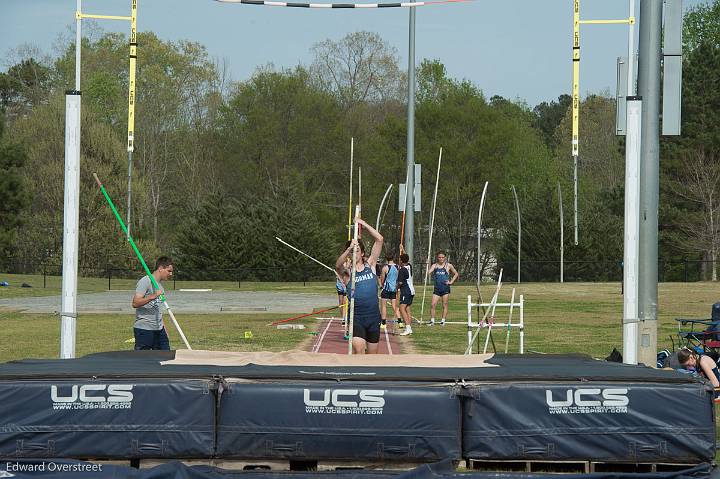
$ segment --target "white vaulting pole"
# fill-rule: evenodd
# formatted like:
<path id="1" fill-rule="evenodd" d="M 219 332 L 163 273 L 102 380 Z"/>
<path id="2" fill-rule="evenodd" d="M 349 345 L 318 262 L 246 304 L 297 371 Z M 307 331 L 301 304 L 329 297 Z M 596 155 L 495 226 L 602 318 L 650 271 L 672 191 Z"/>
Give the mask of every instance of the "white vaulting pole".
<path id="1" fill-rule="evenodd" d="M 436 207 L 438 189 L 442 156 L 442 148 L 441 146 L 439 154 L 436 176 L 436 181 L 433 199 L 430 224 L 429 234 L 428 251 L 426 263 L 426 269 L 423 288 L 423 294 L 421 308 L 420 323 L 422 323 L 424 319 L 424 310 L 426 295 L 426 291 L 431 261 L 432 247 L 432 242 L 434 227 L 434 222 Z"/>
<path id="2" fill-rule="evenodd" d="M 499 288 L 498 288 L 495 295 L 494 299 L 492 302 L 490 318 L 488 329 L 484 346 L 483 354 L 487 353 L 488 344 L 491 337 L 492 332 L 492 328 L 494 324 L 495 315 L 497 302 L 499 293 Z M 502 269 L 500 273 L 499 283 L 501 282 L 502 276 Z M 493 340 L 493 348 L 494 346 L 494 342 Z"/>
<path id="3" fill-rule="evenodd" d="M 354 138 L 351 138 L 350 163 L 350 170 L 349 193 L 348 221 L 347 227 L 348 231 L 347 238 L 349 240 L 351 239 L 352 229 L 352 211 L 353 181 L 353 177 L 354 143 Z"/>
<path id="4" fill-rule="evenodd" d="M 286 246 L 290 248 L 308 258 L 323 267 L 333 272 L 337 276 L 335 269 L 321 262 L 313 257 L 302 251 L 278 237 L 274 238 Z"/>
<path id="5" fill-rule="evenodd" d="M 478 214 L 477 235 L 477 285 L 478 293 L 479 295 L 482 276 L 481 246 L 480 245 L 481 241 L 482 217 L 486 196 L 488 185 L 489 182 L 486 181 L 484 185 Z"/>
<path id="6" fill-rule="evenodd" d="M 482 218 L 488 185 L 489 181 L 486 181 L 484 185 L 478 214 L 477 235 L 477 280 L 476 285 L 478 297 L 478 304 L 482 304 L 481 283 L 483 271 L 481 255 L 481 246 L 482 224 Z M 478 312 L 480 311 L 480 307 L 478 307 Z"/>
<path id="7" fill-rule="evenodd" d="M 356 258 L 358 251 L 357 243 L 353 247 L 351 265 L 351 277 L 350 290 L 351 292 L 350 299 L 348 329 L 348 335 L 349 339 L 348 344 L 348 354 L 353 355 L 352 347 L 353 337 L 354 313 L 356 276 L 357 271 L 356 262 L 357 264 Z M 357 242 L 358 237 L 359 224 L 357 220 L 360 216 L 360 206 L 356 204 L 353 238 Z"/>
<path id="8" fill-rule="evenodd" d="M 380 232 L 380 224 L 383 208 L 388 197 L 392 189 L 393 185 L 394 184 L 390 184 L 387 189 L 383 197 L 379 207 L 376 222 L 375 229 Z"/>

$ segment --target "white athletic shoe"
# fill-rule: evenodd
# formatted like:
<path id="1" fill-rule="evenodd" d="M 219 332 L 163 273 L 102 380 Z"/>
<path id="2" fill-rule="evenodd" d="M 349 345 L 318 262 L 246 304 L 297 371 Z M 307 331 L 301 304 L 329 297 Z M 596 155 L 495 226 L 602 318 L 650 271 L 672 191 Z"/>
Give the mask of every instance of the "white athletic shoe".
<path id="1" fill-rule="evenodd" d="M 400 334 L 400 336 L 407 336 L 412 334 L 412 329 L 410 326 L 406 326 L 406 327 L 403 333 Z"/>
<path id="2" fill-rule="evenodd" d="M 430 327 L 431 326 L 435 325 L 435 319 L 433 318 L 431 318 L 429 322 Z"/>
<path id="3" fill-rule="evenodd" d="M 443 326 L 445 325 L 445 320 L 443 317 L 440 322 L 440 325 Z"/>

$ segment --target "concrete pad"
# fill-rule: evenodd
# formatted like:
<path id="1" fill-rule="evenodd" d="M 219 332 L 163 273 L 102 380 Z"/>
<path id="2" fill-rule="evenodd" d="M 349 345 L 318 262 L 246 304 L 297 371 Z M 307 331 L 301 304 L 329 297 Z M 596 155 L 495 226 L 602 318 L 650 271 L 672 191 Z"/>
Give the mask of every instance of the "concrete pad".
<path id="1" fill-rule="evenodd" d="M 210 314 L 293 313 L 311 312 L 315 309 L 332 305 L 337 301 L 337 294 L 313 294 L 281 292 L 259 292 L 227 291 L 195 292 L 167 291 L 168 302 L 175 313 Z M 133 291 L 109 291 L 96 293 L 80 294 L 77 298 L 77 313 L 98 313 L 133 314 L 135 310 L 131 305 Z M 0 310 L 11 310 L 29 313 L 52 313 L 60 311 L 60 295 L 56 296 L 12 298 L 0 299 Z"/>

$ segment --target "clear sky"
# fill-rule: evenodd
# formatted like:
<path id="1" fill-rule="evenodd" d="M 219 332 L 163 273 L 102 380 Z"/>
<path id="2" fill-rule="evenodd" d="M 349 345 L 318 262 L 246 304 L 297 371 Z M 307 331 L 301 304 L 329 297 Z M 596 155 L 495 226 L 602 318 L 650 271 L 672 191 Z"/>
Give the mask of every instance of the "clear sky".
<path id="1" fill-rule="evenodd" d="M 487 96 L 498 95 L 525 100 L 531 106 L 571 91 L 572 0 L 476 0 L 466 3 L 422 7 L 417 9 L 416 62 L 428 57 L 444 62 L 451 77 L 468 79 L 481 88 Z M 247 79 L 258 66 L 272 63 L 278 67 L 290 67 L 311 61 L 310 49 L 316 43 L 328 38 L 336 40 L 351 32 L 363 30 L 376 32 L 398 50 L 402 66 L 407 67 L 408 31 L 408 8 L 336 10 L 287 8 L 218 3 L 212 0 L 138 0 L 138 31 L 152 30 L 163 40 L 188 39 L 205 45 L 212 57 L 226 61 L 233 80 Z M 0 0 L 0 51 L 3 71 L 12 58 L 11 51 L 24 43 L 54 54 L 53 46 L 61 35 L 73 35 L 76 0 Z M 582 25 L 581 94 L 615 91 L 615 58 L 627 54 L 627 25 Z M 627 17 L 628 0 L 582 0 L 582 19 L 617 19 Z M 129 15 L 130 0 L 83 0 L 83 12 L 96 14 Z M 128 32 L 129 22 L 101 20 L 98 25 L 105 30 Z M 703 2 L 699 0 L 684 0 L 685 9 Z"/>

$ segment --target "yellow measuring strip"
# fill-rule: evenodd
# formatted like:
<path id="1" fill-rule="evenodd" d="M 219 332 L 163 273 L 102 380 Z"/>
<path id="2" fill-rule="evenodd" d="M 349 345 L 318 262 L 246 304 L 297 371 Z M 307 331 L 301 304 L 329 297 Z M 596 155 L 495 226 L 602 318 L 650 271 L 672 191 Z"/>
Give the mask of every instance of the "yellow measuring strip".
<path id="1" fill-rule="evenodd" d="M 130 42 L 129 67 L 129 84 L 128 107 L 128 123 L 127 152 L 134 152 L 134 123 L 136 70 L 137 48 L 137 31 L 136 27 L 137 7 L 137 0 L 132 0 L 131 7 L 131 15 L 130 19 L 131 23 Z"/>

